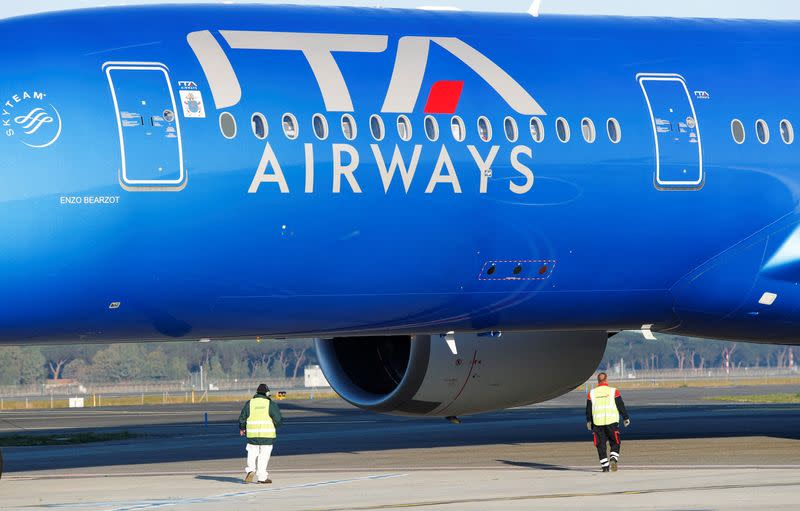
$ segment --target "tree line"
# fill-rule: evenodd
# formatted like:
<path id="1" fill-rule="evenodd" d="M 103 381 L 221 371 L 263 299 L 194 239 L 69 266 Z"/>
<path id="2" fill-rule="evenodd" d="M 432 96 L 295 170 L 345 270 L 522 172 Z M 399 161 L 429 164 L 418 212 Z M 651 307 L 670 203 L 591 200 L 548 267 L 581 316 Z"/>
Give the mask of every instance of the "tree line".
<path id="1" fill-rule="evenodd" d="M 789 369 L 797 366 L 798 347 L 700 339 L 674 335 L 656 334 L 657 340 L 647 340 L 640 332 L 623 332 L 612 337 L 609 341 L 601 367 L 610 370 L 618 365 L 624 358 L 625 366 L 634 370 L 652 370 L 675 369 L 682 371 L 700 371 L 710 369 L 760 368 Z"/>
<path id="2" fill-rule="evenodd" d="M 316 354 L 311 340 L 286 341 L 221 341 L 208 343 L 186 342 L 145 343 L 101 345 L 68 345 L 41 347 L 0 347 L 0 385 L 31 384 L 51 380 L 70 379 L 85 383 L 111 383 L 127 381 L 173 381 L 185 379 L 189 373 L 197 373 L 202 367 L 210 382 L 216 379 L 284 378 L 302 376 L 304 367 L 310 363 L 316 363 Z M 647 340 L 639 332 L 623 332 L 610 339 L 601 367 L 610 371 L 624 359 L 626 367 L 632 370 L 653 370 L 672 369 L 694 371 L 715 368 L 735 368 L 752 367 L 784 369 L 797 367 L 798 347 L 765 345 L 698 339 L 680 336 L 657 334 L 657 341 Z"/>
<path id="3" fill-rule="evenodd" d="M 0 385 L 33 384 L 48 380 L 70 379 L 85 383 L 111 383 L 127 381 L 173 381 L 185 379 L 191 373 L 199 372 L 201 365 L 208 380 L 263 378 L 277 379 L 302 376 L 304 367 L 310 363 L 316 363 L 316 354 L 311 340 L 287 341 L 225 341 L 206 343 L 188 342 L 140 343 L 101 345 L 66 345 L 39 347 L 0 347 Z"/>

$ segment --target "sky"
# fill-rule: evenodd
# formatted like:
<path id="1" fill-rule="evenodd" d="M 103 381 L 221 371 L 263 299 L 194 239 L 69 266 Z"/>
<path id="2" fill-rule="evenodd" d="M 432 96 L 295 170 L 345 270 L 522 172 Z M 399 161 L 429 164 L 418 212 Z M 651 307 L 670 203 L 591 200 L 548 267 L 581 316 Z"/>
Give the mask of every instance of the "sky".
<path id="1" fill-rule="evenodd" d="M 629 15 L 638 16 L 711 17 L 737 18 L 800 19 L 800 2 L 793 0 L 542 0 L 541 13 Z M 423 6 L 450 6 L 468 10 L 484 10 L 525 12 L 532 0 L 293 0 L 225 0 L 225 3 L 285 3 L 331 5 L 352 5 L 413 8 Z M 0 18 L 45 11 L 111 5 L 151 4 L 164 3 L 223 3 L 221 0 L 134 0 L 0 0 Z"/>

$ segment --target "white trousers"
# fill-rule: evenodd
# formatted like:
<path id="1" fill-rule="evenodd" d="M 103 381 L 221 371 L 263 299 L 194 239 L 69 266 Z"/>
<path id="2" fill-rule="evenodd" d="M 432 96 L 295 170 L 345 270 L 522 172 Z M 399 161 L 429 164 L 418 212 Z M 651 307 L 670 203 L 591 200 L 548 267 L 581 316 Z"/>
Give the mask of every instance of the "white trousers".
<path id="1" fill-rule="evenodd" d="M 273 449 L 273 445 L 259 445 L 247 444 L 246 448 L 247 452 L 247 462 L 246 473 L 255 472 L 257 480 L 261 482 L 268 480 L 268 465 L 271 455 Z"/>

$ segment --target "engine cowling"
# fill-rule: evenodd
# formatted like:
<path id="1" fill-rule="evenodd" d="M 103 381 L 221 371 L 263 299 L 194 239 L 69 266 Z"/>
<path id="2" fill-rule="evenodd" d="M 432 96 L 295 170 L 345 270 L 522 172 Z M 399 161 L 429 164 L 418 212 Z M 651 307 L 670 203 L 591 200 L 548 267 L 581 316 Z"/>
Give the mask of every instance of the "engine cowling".
<path id="1" fill-rule="evenodd" d="M 608 337 L 606 332 L 531 332 L 527 333 L 507 333 L 497 337 L 474 334 L 454 334 L 457 353 L 453 353 L 445 338 L 438 335 L 397 336 L 317 339 L 316 346 L 321 367 L 330 384 L 345 400 L 362 409 L 396 415 L 431 416 L 454 416 L 484 412 L 546 401 L 571 391 L 586 381 L 598 366 L 604 354 Z"/>

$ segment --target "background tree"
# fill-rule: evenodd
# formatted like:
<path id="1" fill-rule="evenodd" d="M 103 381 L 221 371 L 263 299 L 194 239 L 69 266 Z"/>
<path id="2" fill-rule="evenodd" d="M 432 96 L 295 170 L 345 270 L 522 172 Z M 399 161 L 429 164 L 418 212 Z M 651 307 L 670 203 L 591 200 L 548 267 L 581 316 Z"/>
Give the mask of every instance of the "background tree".
<path id="1" fill-rule="evenodd" d="M 298 349 L 293 347 L 292 349 L 292 355 L 294 359 L 294 367 L 292 377 L 297 378 L 300 367 L 303 365 L 306 359 L 306 354 L 310 348 L 306 347 Z"/>
<path id="2" fill-rule="evenodd" d="M 123 381 L 130 381 L 140 377 L 143 373 L 145 365 L 144 361 L 143 350 L 141 346 L 132 344 L 115 344 L 98 352 L 93 358 L 90 373 L 93 380 L 98 381 L 118 382 Z"/>
<path id="3" fill-rule="evenodd" d="M 56 380 L 64 377 L 63 372 L 65 366 L 74 360 L 79 360 L 88 361 L 101 347 L 97 345 L 58 345 L 54 346 L 46 346 L 40 348 L 42 354 L 45 358 L 49 373 L 49 377 Z"/>
<path id="4" fill-rule="evenodd" d="M 79 381 L 88 381 L 90 368 L 89 364 L 85 361 L 81 359 L 75 359 L 64 366 L 63 373 L 63 378 Z"/>
<path id="5" fill-rule="evenodd" d="M 694 370 L 699 372 L 712 368 L 726 369 L 748 367 L 775 367 L 789 370 L 797 351 L 795 347 L 742 343 L 693 338 L 656 333 L 657 341 L 646 341 L 640 332 L 622 332 L 610 338 L 601 367 L 611 370 L 618 365 L 620 359 L 625 358 L 627 368 L 642 370 L 663 369 Z"/>
<path id="6" fill-rule="evenodd" d="M 737 349 L 737 343 L 726 343 L 721 346 L 721 357 L 723 362 L 723 366 L 727 373 L 734 364 L 734 359 L 733 357 Z"/>
<path id="7" fill-rule="evenodd" d="M 24 385 L 36 383 L 43 381 L 46 376 L 45 365 L 45 359 L 39 348 L 33 347 L 5 347 L 0 350 L 0 384 L 7 385 Z"/>

